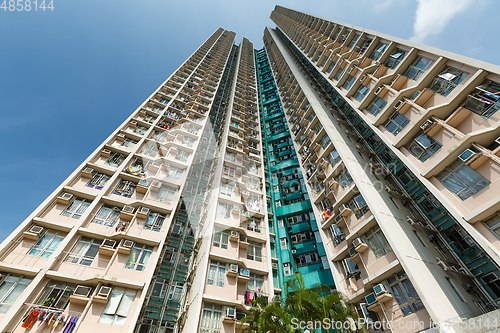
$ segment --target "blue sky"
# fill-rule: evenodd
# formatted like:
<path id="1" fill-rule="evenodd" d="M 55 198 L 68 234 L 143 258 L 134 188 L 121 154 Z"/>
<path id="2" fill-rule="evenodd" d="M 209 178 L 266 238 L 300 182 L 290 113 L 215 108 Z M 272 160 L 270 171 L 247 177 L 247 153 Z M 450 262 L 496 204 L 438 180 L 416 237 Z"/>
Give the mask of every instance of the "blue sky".
<path id="1" fill-rule="evenodd" d="M 219 26 L 237 32 L 237 43 L 244 36 L 248 37 L 258 49 L 262 47 L 262 35 L 265 25 L 275 27 L 269 16 L 276 3 L 260 0 L 242 2 L 217 0 L 208 1 L 128 0 L 86 1 L 54 0 L 54 11 L 11 12 L 0 10 L 0 113 L 0 153 L 3 158 L 3 178 L 0 194 L 0 236 L 2 240 L 38 206 L 45 198 Z M 350 1 L 330 0 L 283 0 L 280 5 L 425 44 L 500 65 L 500 47 L 492 38 L 495 34 L 500 2 L 492 0 L 367 0 Z"/>

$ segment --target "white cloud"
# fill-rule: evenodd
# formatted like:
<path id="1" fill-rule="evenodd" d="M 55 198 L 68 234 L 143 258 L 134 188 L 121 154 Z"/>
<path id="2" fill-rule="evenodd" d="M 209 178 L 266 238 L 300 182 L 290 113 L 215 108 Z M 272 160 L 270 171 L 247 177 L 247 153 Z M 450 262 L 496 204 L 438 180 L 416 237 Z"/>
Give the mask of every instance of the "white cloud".
<path id="1" fill-rule="evenodd" d="M 378 14 L 379 13 L 390 6 L 394 1 L 395 0 L 386 0 L 378 2 L 375 6 L 375 10 Z"/>
<path id="2" fill-rule="evenodd" d="M 439 34 L 456 15 L 466 10 L 468 7 L 477 2 L 477 0 L 418 0 L 418 5 L 414 25 L 414 33 L 411 39 L 416 42 L 422 42 L 427 36 Z"/>

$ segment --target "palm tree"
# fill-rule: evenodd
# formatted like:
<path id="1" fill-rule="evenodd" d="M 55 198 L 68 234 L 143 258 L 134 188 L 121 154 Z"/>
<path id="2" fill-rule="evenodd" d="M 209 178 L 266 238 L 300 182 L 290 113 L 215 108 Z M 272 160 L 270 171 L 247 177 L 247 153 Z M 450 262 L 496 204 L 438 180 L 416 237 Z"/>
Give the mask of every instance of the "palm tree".
<path id="1" fill-rule="evenodd" d="M 305 328 L 300 328 L 298 324 L 301 322 L 309 323 L 308 322 L 314 323 L 318 322 L 335 324 L 336 322 L 343 323 L 349 322 L 353 323 L 357 323 L 357 315 L 345 298 L 341 293 L 331 291 L 328 286 L 319 284 L 311 289 L 306 289 L 302 274 L 298 273 L 284 284 L 285 299 L 275 298 L 271 303 L 267 304 L 261 300 L 254 301 L 251 308 L 248 313 L 241 321 L 240 328 L 246 323 L 252 323 L 252 326 L 246 328 L 243 332 L 261 333 L 273 332 L 280 333 L 294 333 L 303 332 Z M 357 329 L 354 325 L 351 329 L 336 330 L 332 327 L 328 328 L 324 323 L 323 328 L 323 332 L 362 332 L 364 329 Z"/>

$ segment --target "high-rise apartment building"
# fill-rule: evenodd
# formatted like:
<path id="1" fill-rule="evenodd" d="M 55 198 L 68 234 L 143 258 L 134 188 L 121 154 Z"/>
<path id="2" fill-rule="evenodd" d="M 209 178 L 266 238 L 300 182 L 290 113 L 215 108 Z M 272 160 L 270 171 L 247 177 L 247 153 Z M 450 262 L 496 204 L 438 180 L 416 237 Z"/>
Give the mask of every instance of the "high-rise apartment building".
<path id="1" fill-rule="evenodd" d="M 499 113 L 500 105 L 500 68 L 458 55 L 278 6 L 271 15 L 278 28 L 264 30 L 264 48 L 257 51 L 247 38 L 235 45 L 236 33 L 219 28 L 0 245 L 0 332 L 88 332 L 94 330 L 136 333 L 241 333 L 239 322 L 255 299 L 269 300 L 283 295 L 282 283 L 299 271 L 308 287 L 320 282 L 343 292 L 361 316 L 370 322 L 388 322 L 392 324 L 371 331 L 416 332 L 431 329 L 431 322 L 468 320 L 469 329 L 495 330 L 500 312 L 500 197 L 496 192 L 500 159 Z M 460 325 L 446 325 L 440 330 L 460 332 Z"/>
<path id="2" fill-rule="evenodd" d="M 285 114 L 303 170 L 307 175 L 307 184 L 328 256 L 336 285 L 367 320 L 392 322 L 394 332 L 418 331 L 430 328 L 430 321 L 458 321 L 473 318 L 468 329 L 479 329 L 480 323 L 500 317 L 500 242 L 499 197 L 497 191 L 500 143 L 498 122 L 500 103 L 500 67 L 389 36 L 277 6 L 271 16 L 278 28 L 265 30 L 264 43 L 285 109 Z M 493 321 L 480 329 L 493 331 L 499 323 Z M 457 326 L 447 325 L 442 330 L 460 330 Z"/>

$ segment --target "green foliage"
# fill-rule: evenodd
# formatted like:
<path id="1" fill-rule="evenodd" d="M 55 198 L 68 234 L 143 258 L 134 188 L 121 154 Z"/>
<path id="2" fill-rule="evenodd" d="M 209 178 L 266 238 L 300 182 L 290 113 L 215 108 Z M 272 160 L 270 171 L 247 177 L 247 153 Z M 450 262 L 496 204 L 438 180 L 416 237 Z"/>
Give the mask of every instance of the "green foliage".
<path id="1" fill-rule="evenodd" d="M 242 328 L 244 323 L 250 323 L 250 327 L 245 328 L 242 332 L 249 333 L 266 333 L 270 332 L 285 333 L 294 333 L 303 332 L 304 330 L 297 327 L 297 323 L 301 321 L 308 322 L 312 322 L 319 321 L 324 322 L 325 318 L 332 323 L 339 322 L 343 323 L 348 322 L 356 323 L 358 318 L 356 313 L 341 293 L 330 290 L 328 286 L 319 284 L 311 289 L 306 289 L 302 275 L 298 273 L 284 284 L 286 297 L 283 299 L 276 298 L 268 304 L 260 299 L 254 301 L 251 308 L 246 316 L 241 320 L 240 329 Z M 351 329 L 337 330 L 333 328 L 327 329 L 323 328 L 323 332 L 355 333 L 364 332 L 353 325 Z M 315 332 L 314 328 L 311 333 Z"/>

